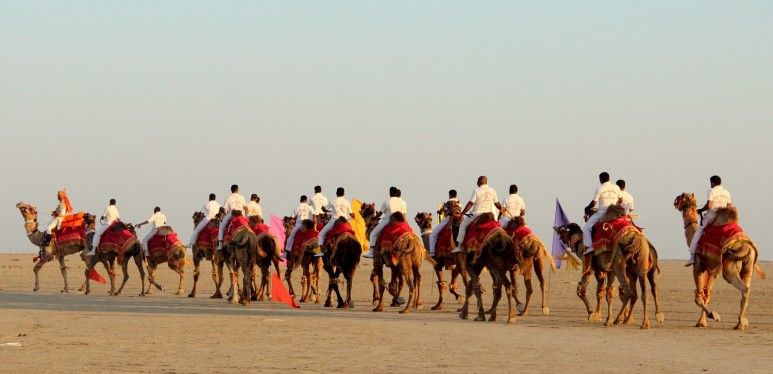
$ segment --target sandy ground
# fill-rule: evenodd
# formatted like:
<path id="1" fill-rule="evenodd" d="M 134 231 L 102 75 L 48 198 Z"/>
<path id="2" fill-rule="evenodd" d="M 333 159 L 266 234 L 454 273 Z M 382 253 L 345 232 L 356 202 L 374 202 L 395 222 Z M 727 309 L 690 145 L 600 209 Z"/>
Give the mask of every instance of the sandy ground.
<path id="1" fill-rule="evenodd" d="M 528 317 L 520 317 L 515 324 L 476 322 L 458 319 L 455 300 L 443 311 L 429 311 L 437 296 L 430 267 L 423 266 L 423 310 L 409 315 L 399 315 L 394 307 L 382 313 L 371 312 L 369 275 L 372 261 L 363 259 L 354 286 L 356 308 L 347 311 L 306 304 L 298 311 L 273 302 L 254 303 L 246 308 L 207 298 L 213 292 L 209 263 L 204 263 L 198 298 L 176 296 L 169 290 L 146 297 L 139 297 L 138 271 L 132 267 L 125 295 L 114 297 L 106 295 L 106 287 L 98 284 L 92 295 L 58 293 L 63 281 L 55 264 L 48 264 L 41 272 L 41 292 L 33 293 L 32 255 L 0 255 L 0 372 L 167 372 L 206 373 L 245 370 L 267 372 L 323 372 L 513 372 L 517 370 L 560 372 L 702 372 L 773 372 L 773 283 L 754 278 L 749 318 L 751 324 L 745 333 L 734 331 L 740 295 L 720 278 L 713 306 L 724 318 L 704 329 L 693 328 L 699 313 L 694 304 L 690 271 L 679 262 L 662 262 L 661 299 L 666 318 L 665 325 L 657 324 L 651 311 L 652 330 L 642 331 L 636 326 L 607 327 L 586 321 L 585 311 L 573 292 L 580 273 L 560 270 L 551 276 L 550 316 L 540 315 L 538 294 Z M 71 282 L 77 288 L 82 280 L 83 263 L 73 255 L 68 260 Z M 158 273 L 163 285 L 171 289 L 176 285 L 175 274 L 163 265 Z M 190 290 L 193 270 L 187 269 L 185 285 Z M 763 269 L 773 276 L 773 266 L 765 262 Z M 641 308 L 636 309 L 636 319 L 641 322 Z M 500 319 L 507 312 L 500 306 Z"/>

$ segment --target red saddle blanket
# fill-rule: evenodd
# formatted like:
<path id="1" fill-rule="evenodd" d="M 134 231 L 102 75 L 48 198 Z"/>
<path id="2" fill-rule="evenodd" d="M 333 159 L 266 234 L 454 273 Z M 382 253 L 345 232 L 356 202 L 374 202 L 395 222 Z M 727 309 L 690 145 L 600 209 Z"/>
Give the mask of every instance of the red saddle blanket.
<path id="1" fill-rule="evenodd" d="M 178 245 L 182 245 L 182 243 L 179 239 L 176 233 L 173 232 L 165 235 L 155 234 L 148 242 L 148 250 L 152 256 L 161 253 L 168 254 L 173 247 Z"/>
<path id="2" fill-rule="evenodd" d="M 438 234 L 437 240 L 435 244 L 435 257 L 441 257 L 450 254 L 452 247 L 452 243 L 453 223 L 449 221 L 441 230 Z"/>
<path id="3" fill-rule="evenodd" d="M 219 229 L 217 224 L 213 223 L 209 223 L 199 234 L 197 239 L 196 246 L 203 249 L 214 249 L 218 237 Z"/>
<path id="4" fill-rule="evenodd" d="M 243 216 L 237 216 L 232 218 L 227 227 L 224 236 L 223 243 L 229 243 L 232 237 L 236 232 L 237 230 L 244 229 L 250 229 L 249 222 L 247 218 Z"/>
<path id="5" fill-rule="evenodd" d="M 513 239 L 515 243 L 519 243 L 520 242 L 533 233 L 531 229 L 527 226 L 524 225 L 519 227 L 515 229 L 511 229 L 508 233 Z"/>
<path id="6" fill-rule="evenodd" d="M 480 224 L 476 221 L 469 224 L 465 236 L 462 247 L 468 250 L 478 250 L 492 232 L 500 227 L 498 221 L 494 220 L 491 220 Z"/>
<path id="7" fill-rule="evenodd" d="M 316 230 L 310 230 L 306 231 L 302 230 L 298 230 L 296 234 L 293 243 L 293 248 L 291 248 L 291 252 L 293 256 L 300 256 L 308 244 L 312 241 L 318 241 L 319 232 Z"/>
<path id="8" fill-rule="evenodd" d="M 60 228 L 52 231 L 52 234 L 58 246 L 66 246 L 77 243 L 85 242 L 85 231 L 84 212 L 78 212 L 80 213 L 66 215 L 61 223 Z"/>
<path id="9" fill-rule="evenodd" d="M 711 258 L 715 260 L 721 260 L 722 250 L 729 241 L 740 235 L 744 235 L 743 229 L 737 223 L 731 223 L 726 225 L 716 226 L 710 225 L 705 227 L 697 245 L 696 254 L 700 254 Z"/>
<path id="10" fill-rule="evenodd" d="M 335 223 L 332 229 L 328 233 L 326 237 L 326 244 L 330 245 L 332 246 L 339 237 L 344 234 L 350 234 L 354 237 L 356 235 L 351 225 L 347 222 L 345 223 Z"/>
<path id="11" fill-rule="evenodd" d="M 123 225 L 120 221 L 116 221 L 110 225 L 110 226 L 103 234 L 100 239 L 98 250 L 101 252 L 114 251 L 118 252 L 118 260 L 122 262 L 124 253 L 132 244 L 136 243 L 136 238 L 132 232 L 125 228 L 119 228 Z"/>
<path id="12" fill-rule="evenodd" d="M 265 232 L 269 232 L 269 226 L 263 223 L 257 223 L 251 227 L 251 230 L 257 235 L 259 235 Z"/>
<path id="13" fill-rule="evenodd" d="M 402 221 L 404 222 L 393 222 L 386 225 L 381 232 L 377 241 L 377 246 L 383 250 L 390 251 L 399 238 L 406 234 L 413 233 L 413 231 L 408 222 Z"/>
<path id="14" fill-rule="evenodd" d="M 624 216 L 612 221 L 602 222 L 597 223 L 593 228 L 592 238 L 593 244 L 593 248 L 596 253 L 609 249 L 625 234 L 631 231 L 631 230 L 640 231 L 639 228 L 634 225 L 633 222 L 629 216 Z"/>

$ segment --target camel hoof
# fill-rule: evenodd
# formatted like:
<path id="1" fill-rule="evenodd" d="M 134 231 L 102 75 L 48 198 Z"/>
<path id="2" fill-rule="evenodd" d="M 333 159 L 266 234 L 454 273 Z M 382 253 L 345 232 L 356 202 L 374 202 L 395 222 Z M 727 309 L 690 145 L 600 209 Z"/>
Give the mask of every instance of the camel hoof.
<path id="1" fill-rule="evenodd" d="M 735 329 L 733 330 L 744 331 L 747 326 L 748 328 L 749 322 L 750 321 L 746 318 L 741 318 L 737 325 L 733 328 Z"/>
<path id="2" fill-rule="evenodd" d="M 456 298 L 457 303 L 464 303 L 465 299 L 464 301 L 464 296 L 460 295 L 457 295 Z"/>
<path id="3" fill-rule="evenodd" d="M 608 320 L 604 323 L 604 326 L 610 327 L 616 325 L 618 321 L 613 321 L 615 322 Z"/>
<path id="4" fill-rule="evenodd" d="M 516 311 L 517 309 L 518 313 L 524 313 L 526 309 L 526 308 L 525 304 L 521 303 L 518 303 L 516 306 Z"/>
<path id="5" fill-rule="evenodd" d="M 164 290 L 164 288 L 160 285 L 155 285 L 155 286 L 158 290 L 163 292 Z"/>
<path id="6" fill-rule="evenodd" d="M 493 308 L 491 309 L 490 309 L 484 312 L 484 314 L 489 314 L 487 315 L 494 314 L 496 313 L 496 310 Z"/>
<path id="7" fill-rule="evenodd" d="M 473 320 L 477 322 L 483 321 L 486 321 L 486 319 L 484 315 L 479 315 Z"/>
<path id="8" fill-rule="evenodd" d="M 598 322 L 601 320 L 599 312 L 593 312 L 589 314 L 588 318 L 588 322 Z"/>
<path id="9" fill-rule="evenodd" d="M 197 296 L 193 293 L 191 293 L 187 296 L 190 298 L 194 298 Z"/>
<path id="10" fill-rule="evenodd" d="M 374 312 L 382 312 L 383 310 L 383 308 L 381 307 L 377 307 L 371 310 Z"/>
<path id="11" fill-rule="evenodd" d="M 708 317 L 713 319 L 714 320 L 718 322 L 721 320 L 721 317 L 718 312 L 714 311 L 711 311 L 708 315 Z"/>
<path id="12" fill-rule="evenodd" d="M 39 287 L 35 287 L 33 290 L 33 292 L 37 292 L 41 289 Z"/>
<path id="13" fill-rule="evenodd" d="M 147 294 L 144 293 L 141 293 L 137 296 L 143 297 Z"/>
<path id="14" fill-rule="evenodd" d="M 467 313 L 466 313 L 463 312 L 459 314 L 459 318 L 461 319 L 465 319 L 465 320 L 469 318 Z"/>
<path id="15" fill-rule="evenodd" d="M 60 293 L 69 293 L 68 289 L 62 289 L 64 290 L 60 290 Z"/>
<path id="16" fill-rule="evenodd" d="M 642 324 L 640 328 L 643 329 L 650 329 L 650 325 L 649 320 L 645 319 Z"/>
<path id="17" fill-rule="evenodd" d="M 217 294 L 215 294 L 210 297 L 212 299 L 222 299 L 223 297 L 223 295 L 219 293 Z"/>
<path id="18" fill-rule="evenodd" d="M 89 295 L 91 291 L 88 291 L 88 290 L 84 292 L 84 295 Z"/>
<path id="19" fill-rule="evenodd" d="M 695 327 L 702 328 L 708 327 L 708 325 L 706 321 L 700 321 L 696 323 Z"/>
<path id="20" fill-rule="evenodd" d="M 430 308 L 431 310 L 435 311 L 442 310 L 442 305 L 438 304 L 439 305 L 436 305 Z"/>
<path id="21" fill-rule="evenodd" d="M 516 317 L 514 316 L 509 316 L 507 322 L 508 324 L 515 323 L 516 319 Z"/>
<path id="22" fill-rule="evenodd" d="M 550 313 L 550 308 L 548 307 L 544 307 L 543 306 L 542 311 L 543 316 L 548 316 Z"/>
<path id="23" fill-rule="evenodd" d="M 658 313 L 656 313 L 656 321 L 662 324 L 665 321 L 665 317 L 664 313 L 660 312 Z"/>
<path id="24" fill-rule="evenodd" d="M 628 325 L 633 324 L 635 323 L 635 319 L 632 317 L 628 317 L 623 323 L 624 325 Z"/>
<path id="25" fill-rule="evenodd" d="M 327 308 L 332 307 L 332 302 L 328 301 L 324 304 L 325 305 L 323 306 Z"/>
<path id="26" fill-rule="evenodd" d="M 497 317 L 495 314 L 493 314 L 489 317 L 488 321 L 491 322 L 495 322 Z"/>
<path id="27" fill-rule="evenodd" d="M 410 310 L 408 309 L 403 309 L 398 312 L 400 314 L 406 314 L 410 312 Z"/>

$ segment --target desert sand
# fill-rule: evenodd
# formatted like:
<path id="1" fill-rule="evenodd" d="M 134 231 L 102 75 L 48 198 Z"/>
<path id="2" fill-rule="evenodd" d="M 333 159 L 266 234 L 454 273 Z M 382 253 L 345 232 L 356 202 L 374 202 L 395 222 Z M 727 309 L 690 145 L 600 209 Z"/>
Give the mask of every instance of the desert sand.
<path id="1" fill-rule="evenodd" d="M 429 311 L 437 296 L 434 276 L 428 263 L 423 268 L 422 311 L 402 316 L 392 307 L 381 313 L 371 313 L 370 260 L 363 259 L 356 278 L 353 310 L 332 309 L 312 304 L 302 304 L 302 309 L 291 309 L 282 303 L 258 302 L 246 307 L 208 298 L 213 291 L 209 263 L 204 263 L 198 298 L 172 295 L 176 284 L 175 274 L 162 264 L 157 276 L 168 290 L 141 298 L 137 268 L 130 267 L 131 278 L 122 296 L 108 297 L 106 285 L 97 284 L 91 296 L 78 292 L 61 294 L 62 279 L 56 264 L 47 264 L 41 272 L 41 291 L 33 293 L 32 254 L 0 254 L 0 372 L 156 372 L 205 373 L 243 371 L 260 372 L 462 372 L 658 372 L 773 372 L 773 283 L 754 277 L 749 316 L 751 326 L 743 333 L 731 330 L 737 321 L 740 294 L 721 279 L 717 281 L 713 306 L 723 319 L 703 329 L 693 327 L 699 315 L 693 300 L 693 283 L 690 270 L 679 261 L 661 262 L 660 295 L 667 322 L 658 325 L 650 308 L 651 330 L 640 330 L 638 324 L 612 327 L 587 322 L 584 308 L 574 293 L 579 272 L 560 269 L 550 276 L 550 316 L 541 316 L 537 292 L 528 315 L 509 325 L 504 322 L 476 322 L 458 319 L 456 302 L 450 298 L 444 311 Z M 71 283 L 76 290 L 83 279 L 84 264 L 75 255 L 67 258 Z M 186 290 L 192 287 L 192 268 L 186 271 Z M 773 265 L 763 262 L 763 270 L 773 275 Z M 635 311 L 636 321 L 641 322 L 640 303 Z M 505 316 L 505 305 L 500 304 L 500 319 Z M 490 303 L 491 293 L 487 286 L 486 303 Z M 300 277 L 297 272 L 293 279 L 298 284 Z"/>

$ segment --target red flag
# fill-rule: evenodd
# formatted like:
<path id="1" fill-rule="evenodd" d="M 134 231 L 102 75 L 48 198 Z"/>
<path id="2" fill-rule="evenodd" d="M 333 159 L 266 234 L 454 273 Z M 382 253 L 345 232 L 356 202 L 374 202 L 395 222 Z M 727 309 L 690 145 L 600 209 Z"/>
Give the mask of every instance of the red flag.
<path id="1" fill-rule="evenodd" d="M 90 280 L 96 281 L 100 283 L 105 284 L 106 282 L 105 278 L 104 278 L 97 272 L 95 268 L 91 268 L 89 272 L 88 277 Z"/>
<path id="2" fill-rule="evenodd" d="M 276 302 L 280 302 L 285 303 L 289 306 L 293 308 L 301 308 L 295 301 L 293 297 L 289 293 L 289 292 L 283 285 L 280 279 L 276 273 L 272 273 L 272 300 Z"/>

